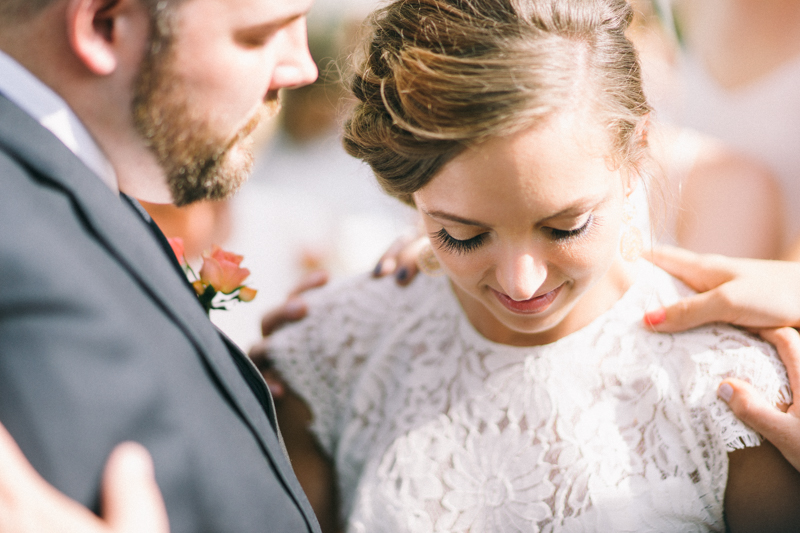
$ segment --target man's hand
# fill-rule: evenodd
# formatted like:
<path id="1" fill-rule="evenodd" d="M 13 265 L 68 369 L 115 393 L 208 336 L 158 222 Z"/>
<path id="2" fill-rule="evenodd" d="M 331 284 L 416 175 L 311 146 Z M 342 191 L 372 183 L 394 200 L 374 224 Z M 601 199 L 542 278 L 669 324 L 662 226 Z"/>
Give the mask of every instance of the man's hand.
<path id="1" fill-rule="evenodd" d="M 71 533 L 167 533 L 169 528 L 166 510 L 154 476 L 152 460 L 146 449 L 137 443 L 122 443 L 112 452 L 104 472 L 102 487 L 103 517 L 97 517 L 85 507 L 61 493 L 43 479 L 29 463 L 7 430 L 0 424 L 0 531 L 7 533 L 35 533 L 48 532 Z"/>
<path id="2" fill-rule="evenodd" d="M 708 323 L 719 321 L 752 328 L 770 328 L 786 326 L 800 327 L 800 263 L 749 259 L 735 259 L 717 255 L 701 255 L 671 247 L 659 247 L 653 252 L 652 261 L 657 265 L 696 290 L 698 294 L 688 297 L 671 306 L 647 313 L 644 322 L 658 332 L 677 332 Z"/>

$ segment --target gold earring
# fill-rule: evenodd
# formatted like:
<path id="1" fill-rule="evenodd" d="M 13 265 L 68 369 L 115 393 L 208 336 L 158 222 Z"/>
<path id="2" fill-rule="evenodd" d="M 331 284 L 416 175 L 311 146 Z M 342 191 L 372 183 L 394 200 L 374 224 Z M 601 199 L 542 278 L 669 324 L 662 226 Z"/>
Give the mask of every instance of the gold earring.
<path id="1" fill-rule="evenodd" d="M 437 276 L 442 274 L 442 268 L 435 255 L 432 246 L 427 242 L 420 250 L 418 253 L 416 262 L 420 271 L 430 276 Z"/>
<path id="2" fill-rule="evenodd" d="M 621 256 L 628 262 L 635 262 L 640 256 L 644 248 L 641 232 L 634 224 L 636 212 L 636 207 L 630 197 L 627 197 L 623 205 L 622 216 L 624 227 L 621 238 L 620 247 Z"/>

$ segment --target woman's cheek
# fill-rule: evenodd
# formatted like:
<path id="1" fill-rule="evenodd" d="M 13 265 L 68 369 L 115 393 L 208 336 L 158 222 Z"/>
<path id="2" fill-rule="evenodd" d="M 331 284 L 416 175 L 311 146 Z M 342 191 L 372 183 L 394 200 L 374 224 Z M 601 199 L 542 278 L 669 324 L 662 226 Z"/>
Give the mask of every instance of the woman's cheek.
<path id="1" fill-rule="evenodd" d="M 463 288 L 468 290 L 470 285 L 480 282 L 484 276 L 486 269 L 485 265 L 486 261 L 474 256 L 479 255 L 474 252 L 466 254 L 455 254 L 441 251 L 438 253 L 439 261 L 445 271 L 451 279 Z"/>
<path id="2" fill-rule="evenodd" d="M 615 257 L 616 250 L 607 243 L 589 238 L 578 244 L 562 248 L 557 255 L 555 263 L 563 273 L 577 281 L 584 279 L 594 279 L 604 274 L 610 267 Z"/>

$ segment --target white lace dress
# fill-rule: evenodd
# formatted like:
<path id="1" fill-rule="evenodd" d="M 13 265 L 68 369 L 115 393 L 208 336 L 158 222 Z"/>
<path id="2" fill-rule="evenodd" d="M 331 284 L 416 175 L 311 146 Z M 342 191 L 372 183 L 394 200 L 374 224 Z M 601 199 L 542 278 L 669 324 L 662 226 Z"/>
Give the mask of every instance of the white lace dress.
<path id="1" fill-rule="evenodd" d="M 409 288 L 398 288 L 392 279 L 377 281 L 364 276 L 309 294 L 309 318 L 276 334 L 271 344 L 278 368 L 309 405 L 315 418 L 311 429 L 336 465 L 347 531 L 362 533 L 399 532 L 632 531 L 722 531 L 729 450 L 759 444 L 759 436 L 736 419 L 714 393 L 723 376 L 745 377 L 775 402 L 790 398 L 785 370 L 770 347 L 737 329 L 719 324 L 676 335 L 653 334 L 640 325 L 644 309 L 673 301 L 689 291 L 644 260 L 637 267 L 637 281 L 617 304 L 585 328 L 550 345 L 523 348 L 496 344 L 480 336 L 467 320 L 446 278 L 419 277 Z"/>

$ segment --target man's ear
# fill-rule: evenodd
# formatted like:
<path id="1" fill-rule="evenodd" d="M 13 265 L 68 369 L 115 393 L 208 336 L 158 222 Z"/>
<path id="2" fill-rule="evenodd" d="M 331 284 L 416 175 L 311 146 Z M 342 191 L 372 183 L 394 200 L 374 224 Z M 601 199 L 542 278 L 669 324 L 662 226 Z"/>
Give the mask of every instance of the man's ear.
<path id="1" fill-rule="evenodd" d="M 120 47 L 120 20 L 128 11 L 131 0 L 69 0 L 67 10 L 67 31 L 69 43 L 79 60 L 93 73 L 100 76 L 108 75 L 114 72 L 118 66 Z"/>

